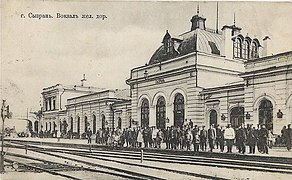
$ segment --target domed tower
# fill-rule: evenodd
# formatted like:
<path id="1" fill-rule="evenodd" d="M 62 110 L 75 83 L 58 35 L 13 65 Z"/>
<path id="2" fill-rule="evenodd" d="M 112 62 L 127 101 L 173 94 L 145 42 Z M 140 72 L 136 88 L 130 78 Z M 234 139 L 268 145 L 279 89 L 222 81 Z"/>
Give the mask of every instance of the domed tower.
<path id="1" fill-rule="evenodd" d="M 199 28 L 200 29 L 205 30 L 206 28 L 205 24 L 206 18 L 201 17 L 199 14 L 199 4 L 197 7 L 197 14 L 193 16 L 191 20 L 190 20 L 192 24 L 191 27 L 191 31 L 192 31 Z"/>

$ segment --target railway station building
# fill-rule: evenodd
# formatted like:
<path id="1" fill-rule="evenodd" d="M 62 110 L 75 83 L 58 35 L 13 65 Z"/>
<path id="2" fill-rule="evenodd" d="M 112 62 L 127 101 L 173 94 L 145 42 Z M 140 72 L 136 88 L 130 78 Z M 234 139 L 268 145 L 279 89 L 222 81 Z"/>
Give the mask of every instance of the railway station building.
<path id="1" fill-rule="evenodd" d="M 275 133 L 279 133 L 282 127 L 292 122 L 291 117 L 291 75 L 292 53 L 288 52 L 270 56 L 267 49 L 269 37 L 265 36 L 262 40 L 242 34 L 242 29 L 235 24 L 223 26 L 221 30 L 214 30 L 206 28 L 206 19 L 197 14 L 191 18 L 191 29 L 177 36 L 172 36 L 168 29 L 162 39 L 162 44 L 154 53 L 147 64 L 131 70 L 130 77 L 126 82 L 130 87 L 132 108 L 132 118 L 138 121 L 140 126 L 156 126 L 161 129 L 170 126 L 179 126 L 191 120 L 194 124 L 208 127 L 212 124 L 226 126 L 229 122 L 234 128 L 242 123 L 255 125 L 264 124 Z"/>
<path id="2" fill-rule="evenodd" d="M 260 39 L 243 34 L 242 29 L 236 26 L 235 22 L 231 25 L 226 25 L 219 29 L 210 29 L 206 27 L 206 19 L 198 13 L 192 17 L 190 30 L 177 36 L 172 35 L 168 30 L 162 38 L 162 43 L 145 65 L 131 69 L 129 79 L 125 80 L 129 86 L 129 90 L 110 90 L 77 86 L 66 88 L 62 84 L 43 89 L 43 130 L 51 130 L 55 127 L 68 130 L 81 134 L 89 128 L 95 133 L 98 128 L 118 128 L 155 126 L 159 128 L 165 128 L 171 126 L 180 126 L 191 120 L 195 125 L 208 127 L 212 124 L 226 126 L 228 122 L 234 127 L 244 124 L 253 124 L 253 127 L 263 123 L 276 134 L 280 133 L 283 126 L 292 123 L 292 51 L 271 55 L 268 50 L 269 36 Z"/>

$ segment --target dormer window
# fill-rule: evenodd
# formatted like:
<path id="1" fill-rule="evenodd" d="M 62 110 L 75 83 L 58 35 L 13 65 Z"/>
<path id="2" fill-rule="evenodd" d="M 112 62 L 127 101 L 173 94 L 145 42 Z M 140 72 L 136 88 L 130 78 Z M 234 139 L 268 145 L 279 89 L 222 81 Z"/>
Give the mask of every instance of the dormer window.
<path id="1" fill-rule="evenodd" d="M 236 38 L 234 41 L 233 51 L 234 53 L 234 57 L 237 58 L 241 58 L 242 56 L 241 52 L 242 42 L 240 38 Z"/>
<path id="2" fill-rule="evenodd" d="M 258 52 L 258 46 L 256 42 L 252 42 L 251 49 L 251 57 L 252 59 L 257 58 L 259 57 Z"/>
<path id="3" fill-rule="evenodd" d="M 169 39 L 167 41 L 167 46 L 166 49 L 165 47 L 166 51 L 167 54 L 171 53 L 173 45 L 172 41 L 173 40 Z"/>
<path id="4" fill-rule="evenodd" d="M 242 58 L 245 59 L 249 59 L 249 42 L 246 40 L 243 41 L 242 50 Z"/>

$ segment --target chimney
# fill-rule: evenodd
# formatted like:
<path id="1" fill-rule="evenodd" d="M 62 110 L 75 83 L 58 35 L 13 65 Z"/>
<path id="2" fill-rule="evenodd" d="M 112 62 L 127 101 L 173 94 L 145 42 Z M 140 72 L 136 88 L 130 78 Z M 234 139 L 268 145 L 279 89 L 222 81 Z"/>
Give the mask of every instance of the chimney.
<path id="1" fill-rule="evenodd" d="M 270 40 L 269 36 L 265 36 L 263 40 L 263 46 L 262 57 L 268 56 L 269 55 L 268 46 L 268 41 Z"/>
<path id="2" fill-rule="evenodd" d="M 223 26 L 222 30 L 223 34 L 222 45 L 222 55 L 226 57 L 228 59 L 232 59 L 233 57 L 233 49 L 232 32 L 233 30 L 231 26 L 224 25 L 226 26 Z"/>

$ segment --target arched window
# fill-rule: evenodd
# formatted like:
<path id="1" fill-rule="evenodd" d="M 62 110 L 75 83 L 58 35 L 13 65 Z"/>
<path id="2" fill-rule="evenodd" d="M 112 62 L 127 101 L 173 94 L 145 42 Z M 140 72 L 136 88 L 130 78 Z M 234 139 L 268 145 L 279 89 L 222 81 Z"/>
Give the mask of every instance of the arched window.
<path id="1" fill-rule="evenodd" d="M 46 121 L 46 131 L 48 131 L 48 123 Z"/>
<path id="2" fill-rule="evenodd" d="M 165 100 L 163 96 L 162 96 L 157 100 L 156 111 L 156 127 L 159 129 L 165 129 L 166 123 L 165 125 L 166 121 L 165 122 L 166 114 L 166 104 Z"/>
<path id="3" fill-rule="evenodd" d="M 122 120 L 119 116 L 118 119 L 118 129 L 122 129 Z"/>
<path id="4" fill-rule="evenodd" d="M 80 117 L 78 115 L 77 120 L 77 133 L 80 134 Z"/>
<path id="5" fill-rule="evenodd" d="M 273 129 L 273 106 L 271 102 L 272 101 L 270 101 L 266 99 L 265 99 L 261 101 L 259 108 L 259 124 L 264 124 L 268 130 Z"/>
<path id="6" fill-rule="evenodd" d="M 246 39 L 243 43 L 242 48 L 242 58 L 245 59 L 249 59 L 249 43 Z"/>
<path id="7" fill-rule="evenodd" d="M 97 116 L 93 115 L 93 134 L 97 133 L 96 132 L 96 117 Z"/>
<path id="8" fill-rule="evenodd" d="M 59 125 L 59 129 L 61 133 L 62 131 L 62 122 L 60 120 Z"/>
<path id="9" fill-rule="evenodd" d="M 177 127 L 182 127 L 184 119 L 184 98 L 182 94 L 179 93 L 175 95 L 174 104 L 174 126 Z"/>
<path id="10" fill-rule="evenodd" d="M 105 130 L 106 128 L 105 115 L 103 113 L 101 116 L 102 123 L 101 121 L 102 125 L 102 129 Z"/>
<path id="11" fill-rule="evenodd" d="M 216 127 L 217 123 L 217 114 L 216 110 L 212 109 L 210 112 L 209 119 L 210 117 L 209 121 L 210 119 L 210 127 L 213 123 Z"/>
<path id="12" fill-rule="evenodd" d="M 34 124 L 34 129 L 37 134 L 38 132 L 38 121 L 35 121 Z"/>
<path id="13" fill-rule="evenodd" d="M 73 117 L 69 118 L 71 119 L 70 123 L 71 127 L 71 131 L 73 132 Z"/>
<path id="14" fill-rule="evenodd" d="M 244 124 L 244 107 L 235 107 L 231 109 L 230 118 L 230 122 L 232 127 L 234 128 L 239 127 L 243 122 Z"/>
<path id="15" fill-rule="evenodd" d="M 54 121 L 53 123 L 53 132 L 57 131 L 56 130 L 57 125 Z"/>
<path id="16" fill-rule="evenodd" d="M 87 132 L 89 123 L 86 115 L 84 118 L 84 126 L 85 124 L 84 128 L 84 132 Z"/>
<path id="17" fill-rule="evenodd" d="M 142 128 L 150 126 L 149 125 L 149 101 L 147 99 L 143 99 L 141 107 L 141 126 Z"/>
<path id="18" fill-rule="evenodd" d="M 258 46 L 256 42 L 252 42 L 251 49 L 251 57 L 252 59 L 260 57 L 258 55 Z"/>
<path id="19" fill-rule="evenodd" d="M 234 52 L 234 57 L 237 58 L 241 58 L 242 57 L 241 50 L 242 46 L 242 42 L 240 38 L 236 38 L 234 42 L 233 50 Z"/>
<path id="20" fill-rule="evenodd" d="M 52 129 L 52 126 L 50 121 L 49 123 L 49 131 L 53 130 Z"/>

